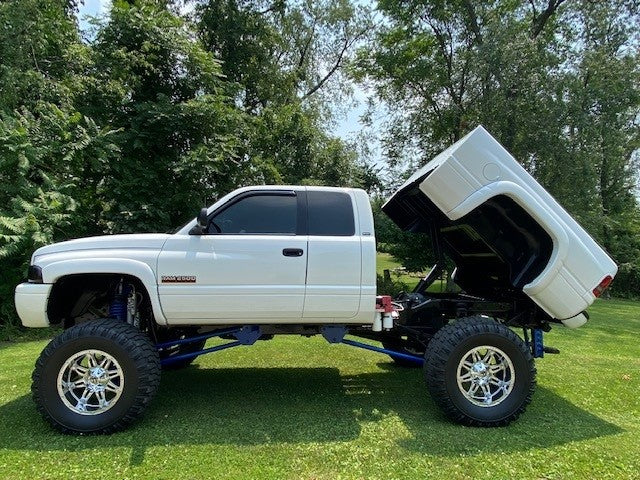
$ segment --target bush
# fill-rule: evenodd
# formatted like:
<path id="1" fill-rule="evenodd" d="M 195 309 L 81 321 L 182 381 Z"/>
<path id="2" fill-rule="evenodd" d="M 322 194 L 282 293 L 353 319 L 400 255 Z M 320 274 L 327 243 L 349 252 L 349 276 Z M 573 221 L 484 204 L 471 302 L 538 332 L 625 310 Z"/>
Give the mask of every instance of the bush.
<path id="1" fill-rule="evenodd" d="M 610 292 L 612 296 L 624 298 L 639 299 L 640 297 L 640 262 L 636 263 L 626 263 L 619 265 L 619 270 L 614 280 L 611 285 Z"/>

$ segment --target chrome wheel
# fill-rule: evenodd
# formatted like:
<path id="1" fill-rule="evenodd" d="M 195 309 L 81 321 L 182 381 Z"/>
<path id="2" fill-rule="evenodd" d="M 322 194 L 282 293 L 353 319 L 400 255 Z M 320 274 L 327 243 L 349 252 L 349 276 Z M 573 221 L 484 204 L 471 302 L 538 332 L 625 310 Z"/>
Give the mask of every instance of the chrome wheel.
<path id="1" fill-rule="evenodd" d="M 76 353 L 67 359 L 60 369 L 57 380 L 57 388 L 60 398 L 67 407 L 74 412 L 83 415 L 95 415 L 103 413 L 112 408 L 121 396 L 124 386 L 124 375 L 121 367 L 113 356 L 101 350 L 91 349 Z"/>
<path id="2" fill-rule="evenodd" d="M 501 349 L 491 346 L 483 345 L 472 349 L 463 356 L 458 365 L 457 372 L 457 381 L 458 387 L 467 400 L 480 407 L 493 407 L 501 403 L 509 396 L 513 389 L 515 381 L 515 370 L 511 360 Z"/>

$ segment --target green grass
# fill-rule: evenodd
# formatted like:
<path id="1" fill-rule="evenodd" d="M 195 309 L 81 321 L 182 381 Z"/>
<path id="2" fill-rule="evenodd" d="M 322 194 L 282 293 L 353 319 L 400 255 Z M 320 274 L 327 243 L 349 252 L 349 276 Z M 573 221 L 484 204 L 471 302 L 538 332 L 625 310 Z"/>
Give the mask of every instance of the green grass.
<path id="1" fill-rule="evenodd" d="M 384 270 L 390 270 L 390 273 L 393 279 L 401 282 L 407 286 L 409 290 L 413 289 L 420 279 L 424 276 L 425 272 L 413 272 L 401 273 L 392 271 L 402 266 L 395 260 L 394 257 L 386 253 L 377 253 L 377 273 L 382 275 Z M 432 286 L 427 290 L 438 292 L 443 291 L 444 283 L 440 280 L 436 280 Z"/>
<path id="2" fill-rule="evenodd" d="M 557 327 L 545 337 L 547 343 L 560 349 L 561 355 L 549 355 L 538 361 L 538 389 L 527 412 L 509 427 L 492 429 L 467 428 L 447 422 L 426 393 L 420 370 L 396 369 L 386 357 L 342 345 L 330 345 L 318 338 L 283 337 L 202 357 L 191 368 L 163 374 L 160 391 L 144 417 L 127 431 L 109 436 L 73 437 L 54 433 L 37 414 L 29 394 L 30 372 L 46 340 L 0 344 L 0 478 L 18 479 L 45 478 L 172 478 L 377 479 L 469 478 L 480 479 L 549 479 L 640 478 L 640 302 L 601 300 L 591 309 L 591 322 L 575 331 Z"/>
<path id="3" fill-rule="evenodd" d="M 390 270 L 393 278 L 413 287 L 417 282 L 419 280 L 419 276 L 415 274 L 411 275 L 406 273 L 398 274 L 393 272 L 393 270 L 398 268 L 401 266 L 390 254 L 384 253 L 377 253 L 377 273 L 382 274 L 384 270 Z"/>

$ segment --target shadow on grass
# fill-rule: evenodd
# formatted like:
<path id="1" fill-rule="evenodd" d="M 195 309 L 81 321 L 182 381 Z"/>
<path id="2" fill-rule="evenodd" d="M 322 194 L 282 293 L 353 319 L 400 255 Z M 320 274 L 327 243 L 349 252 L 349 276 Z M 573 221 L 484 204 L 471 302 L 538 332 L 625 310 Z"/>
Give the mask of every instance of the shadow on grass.
<path id="1" fill-rule="evenodd" d="M 547 389 L 539 388 L 527 413 L 518 421 L 506 428 L 487 429 L 462 427 L 446 421 L 426 392 L 420 371 L 400 369 L 381 364 L 385 370 L 373 373 L 341 376 L 337 368 L 200 369 L 193 367 L 178 371 L 164 373 L 160 391 L 144 418 L 126 431 L 109 436 L 76 437 L 57 434 L 40 419 L 29 396 L 25 395 L 0 407 L 3 431 L 0 435 L 0 448 L 44 451 L 59 450 L 77 450 L 123 446 L 132 448 L 131 462 L 136 465 L 143 461 L 146 448 L 156 445 L 201 445 L 205 444 L 256 445 L 271 443 L 344 442 L 358 438 L 361 432 L 360 422 L 380 421 L 390 414 L 399 416 L 411 434 L 397 441 L 399 448 L 421 453 L 444 456 L 518 451 L 540 447 L 550 447 L 576 441 L 621 433 L 621 429 L 574 405 Z"/>

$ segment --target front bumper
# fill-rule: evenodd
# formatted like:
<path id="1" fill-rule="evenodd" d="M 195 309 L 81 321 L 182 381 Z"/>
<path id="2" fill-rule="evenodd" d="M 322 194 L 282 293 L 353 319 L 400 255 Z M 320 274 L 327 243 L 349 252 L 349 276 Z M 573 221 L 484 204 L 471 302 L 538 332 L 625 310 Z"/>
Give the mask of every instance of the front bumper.
<path id="1" fill-rule="evenodd" d="M 14 297 L 16 309 L 22 323 L 26 327 L 34 328 L 49 327 L 49 322 L 47 315 L 47 308 L 48 298 L 53 284 L 21 283 L 16 288 Z"/>

